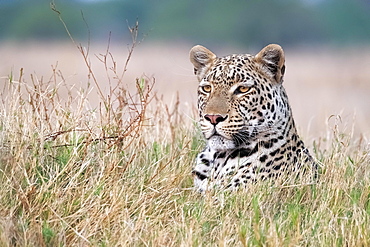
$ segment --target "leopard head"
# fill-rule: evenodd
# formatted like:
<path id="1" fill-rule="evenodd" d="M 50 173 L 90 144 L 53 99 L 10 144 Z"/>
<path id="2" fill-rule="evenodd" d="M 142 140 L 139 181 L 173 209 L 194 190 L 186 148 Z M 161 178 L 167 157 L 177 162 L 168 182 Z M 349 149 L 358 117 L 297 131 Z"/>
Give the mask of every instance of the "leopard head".
<path id="1" fill-rule="evenodd" d="M 291 113 L 286 94 L 282 85 L 285 68 L 285 59 L 283 50 L 279 45 L 271 44 L 262 49 L 257 55 L 242 54 L 226 56 L 220 58 L 206 48 L 198 45 L 193 47 L 190 52 L 190 59 L 194 67 L 194 72 L 199 81 L 198 96 L 198 108 L 200 116 L 200 123 L 201 129 L 210 146 L 215 149 L 232 149 L 256 139 L 270 135 L 282 135 L 282 130 L 289 120 Z"/>

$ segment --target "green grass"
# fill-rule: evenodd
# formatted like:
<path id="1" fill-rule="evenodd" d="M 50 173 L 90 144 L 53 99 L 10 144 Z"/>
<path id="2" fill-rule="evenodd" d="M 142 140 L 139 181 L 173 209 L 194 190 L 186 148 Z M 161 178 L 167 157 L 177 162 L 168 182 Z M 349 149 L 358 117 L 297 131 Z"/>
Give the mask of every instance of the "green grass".
<path id="1" fill-rule="evenodd" d="M 326 139 L 316 138 L 311 151 L 321 164 L 319 178 L 313 185 L 302 178 L 290 184 L 267 181 L 251 185 L 246 190 L 234 192 L 214 191 L 203 196 L 193 191 L 191 171 L 195 156 L 202 148 L 204 143 L 198 130 L 189 119 L 185 119 L 177 108 L 178 104 L 167 106 L 157 98 L 151 100 L 150 80 L 140 80 L 136 91 L 123 97 L 116 91 L 111 91 L 108 98 L 98 94 L 101 105 L 92 108 L 84 89 L 74 94 L 70 91 L 70 97 L 62 97 L 54 77 L 46 83 L 32 80 L 32 86 L 20 73 L 20 83 L 15 83 L 14 75 L 6 81 L 1 97 L 0 126 L 0 246 L 370 246 L 370 158 L 368 145 L 364 139 L 354 140 L 349 133 L 343 133 L 336 128 L 329 130 Z"/>

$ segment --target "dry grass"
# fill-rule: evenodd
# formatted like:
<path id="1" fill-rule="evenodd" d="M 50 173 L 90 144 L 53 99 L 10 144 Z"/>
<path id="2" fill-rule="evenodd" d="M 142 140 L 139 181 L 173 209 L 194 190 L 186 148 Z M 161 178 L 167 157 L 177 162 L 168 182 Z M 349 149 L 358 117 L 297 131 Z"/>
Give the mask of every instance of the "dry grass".
<path id="1" fill-rule="evenodd" d="M 0 246 L 222 246 L 370 246 L 370 192 L 369 147 L 366 139 L 355 139 L 347 129 L 344 133 L 339 117 L 332 117 L 325 137 L 316 137 L 312 148 L 314 156 L 322 163 L 319 180 L 314 184 L 306 184 L 304 179 L 288 186 L 277 183 L 264 182 L 251 186 L 247 190 L 233 193 L 215 192 L 204 197 L 189 189 L 192 185 L 191 169 L 195 155 L 203 147 L 203 141 L 192 120 L 179 109 L 179 101 L 169 105 L 151 90 L 155 79 L 148 77 L 137 78 L 135 89 L 128 89 L 123 84 L 125 70 L 118 71 L 113 55 L 108 49 L 98 57 L 105 71 L 109 89 L 93 91 L 90 87 L 101 85 L 91 66 L 89 54 L 80 49 L 87 68 L 88 85 L 79 89 L 68 85 L 61 71 L 53 67 L 51 78 L 26 77 L 22 71 L 5 78 L 1 94 L 0 129 Z"/>

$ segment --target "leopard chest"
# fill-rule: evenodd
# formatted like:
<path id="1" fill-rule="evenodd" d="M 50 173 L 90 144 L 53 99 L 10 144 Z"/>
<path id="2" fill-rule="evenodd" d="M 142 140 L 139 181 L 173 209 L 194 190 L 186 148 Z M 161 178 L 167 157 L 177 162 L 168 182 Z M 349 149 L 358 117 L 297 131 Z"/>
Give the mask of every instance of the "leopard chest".
<path id="1" fill-rule="evenodd" d="M 283 160 L 287 160 L 285 148 L 280 146 L 266 148 L 264 142 L 260 142 L 249 147 L 244 147 L 229 151 L 221 151 L 215 152 L 213 161 L 211 163 L 213 166 L 212 179 L 218 180 L 222 180 L 226 178 L 236 180 L 235 182 L 247 182 L 247 180 L 255 180 L 253 179 L 268 177 L 277 172 L 287 164 L 282 162 Z"/>
<path id="2" fill-rule="evenodd" d="M 229 187 L 236 188 L 244 184 L 267 178 L 278 177 L 283 171 L 291 171 L 295 169 L 295 165 L 298 164 L 304 154 L 304 149 L 303 144 L 298 138 L 295 142 L 293 137 L 290 141 L 274 139 L 256 142 L 249 145 L 231 150 L 213 150 L 208 147 L 198 155 L 197 164 L 194 170 L 195 178 L 201 190 L 207 190 L 207 187 L 219 186 L 229 188 Z"/>

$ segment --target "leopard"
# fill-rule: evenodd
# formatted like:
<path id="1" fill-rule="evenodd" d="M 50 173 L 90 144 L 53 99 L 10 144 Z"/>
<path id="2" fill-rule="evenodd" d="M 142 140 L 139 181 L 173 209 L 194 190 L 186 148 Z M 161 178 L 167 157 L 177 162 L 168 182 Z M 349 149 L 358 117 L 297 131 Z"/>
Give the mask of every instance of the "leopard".
<path id="1" fill-rule="evenodd" d="M 255 55 L 245 54 L 235 54 L 219 57 L 203 46 L 197 45 L 190 50 L 190 60 L 194 68 L 194 73 L 199 83 L 198 90 L 198 97 L 199 127 L 206 141 L 205 148 L 196 157 L 192 172 L 194 179 L 194 188 L 201 193 L 215 189 L 235 190 L 261 180 L 275 179 L 284 174 L 298 174 L 304 170 L 316 169 L 316 163 L 297 132 L 287 94 L 283 86 L 285 70 L 285 55 L 281 46 L 277 44 L 269 44 Z"/>

